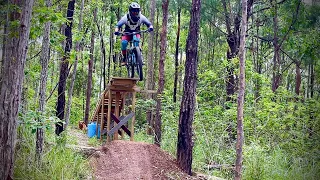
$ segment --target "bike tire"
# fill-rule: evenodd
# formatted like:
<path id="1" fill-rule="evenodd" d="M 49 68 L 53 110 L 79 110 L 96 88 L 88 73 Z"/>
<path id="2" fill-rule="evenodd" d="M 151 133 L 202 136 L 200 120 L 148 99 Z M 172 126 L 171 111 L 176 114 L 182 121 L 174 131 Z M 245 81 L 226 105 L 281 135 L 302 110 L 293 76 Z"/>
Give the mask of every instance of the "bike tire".
<path id="1" fill-rule="evenodd" d="M 136 63 L 137 73 L 139 76 L 139 80 L 142 81 L 143 79 L 143 75 L 142 62 L 142 58 L 141 54 L 140 49 L 139 47 L 136 47 L 134 52 L 136 59 Z"/>
<path id="2" fill-rule="evenodd" d="M 127 74 L 129 78 L 134 78 L 134 64 L 132 62 L 134 61 L 135 55 L 136 54 L 131 54 L 127 57 L 131 59 L 128 61 L 127 62 L 126 69 L 127 67 Z"/>

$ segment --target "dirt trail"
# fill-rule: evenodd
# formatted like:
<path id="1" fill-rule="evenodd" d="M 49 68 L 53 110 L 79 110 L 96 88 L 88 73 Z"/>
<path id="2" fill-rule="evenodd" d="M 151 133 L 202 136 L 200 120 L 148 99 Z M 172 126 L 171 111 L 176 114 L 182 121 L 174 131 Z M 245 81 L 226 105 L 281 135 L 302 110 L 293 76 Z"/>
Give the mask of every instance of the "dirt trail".
<path id="1" fill-rule="evenodd" d="M 93 179 L 100 180 L 165 180 L 170 179 L 174 180 L 179 179 L 187 180 L 200 179 L 208 179 L 217 180 L 218 178 L 199 176 L 198 177 L 190 176 L 182 172 L 171 155 L 161 149 L 157 145 L 141 142 L 137 142 L 121 140 L 113 141 L 104 145 L 103 147 L 93 147 L 88 144 L 88 138 L 85 133 L 75 129 L 71 129 L 69 132 L 73 137 L 77 137 L 78 146 L 84 150 L 90 158 L 90 164 L 93 168 L 94 172 Z M 85 147 L 93 149 L 83 149 Z"/>
<path id="2" fill-rule="evenodd" d="M 200 179 L 186 175 L 179 169 L 176 163 L 169 154 L 165 152 L 155 145 L 141 142 L 123 141 L 113 141 L 108 143 L 103 147 L 101 152 L 96 153 L 91 163 L 93 166 L 96 179 L 101 180 L 134 180 L 138 179 L 148 180 L 181 179 Z"/>

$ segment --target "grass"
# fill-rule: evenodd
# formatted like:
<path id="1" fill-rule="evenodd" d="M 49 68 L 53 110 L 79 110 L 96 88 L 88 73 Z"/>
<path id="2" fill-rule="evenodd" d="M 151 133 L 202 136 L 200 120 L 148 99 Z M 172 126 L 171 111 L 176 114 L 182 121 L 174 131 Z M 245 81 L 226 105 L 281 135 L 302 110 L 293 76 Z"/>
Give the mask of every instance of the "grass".
<path id="1" fill-rule="evenodd" d="M 51 142 L 46 141 L 45 146 L 44 153 L 40 165 L 37 165 L 35 161 L 35 134 L 33 134 L 28 130 L 20 127 L 18 131 L 20 141 L 17 145 L 15 157 L 14 179 L 33 179 L 37 180 L 50 179 L 85 179 L 92 174 L 91 169 L 89 165 L 88 160 L 79 154 L 75 152 L 71 149 L 69 149 L 62 145 L 63 143 L 55 145 Z M 69 141 L 73 142 L 74 138 L 69 137 L 65 135 L 60 141 Z M 47 132 L 46 135 L 48 137 L 47 140 L 53 139 L 53 132 Z"/>

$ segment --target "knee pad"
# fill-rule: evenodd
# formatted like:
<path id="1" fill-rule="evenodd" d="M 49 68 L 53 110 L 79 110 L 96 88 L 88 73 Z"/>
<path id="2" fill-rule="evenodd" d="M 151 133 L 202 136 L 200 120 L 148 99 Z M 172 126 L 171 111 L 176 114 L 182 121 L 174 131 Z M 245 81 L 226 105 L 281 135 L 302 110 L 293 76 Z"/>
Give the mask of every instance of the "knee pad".
<path id="1" fill-rule="evenodd" d="M 128 43 L 128 41 L 126 40 L 122 40 L 121 45 L 121 50 L 126 50 Z"/>

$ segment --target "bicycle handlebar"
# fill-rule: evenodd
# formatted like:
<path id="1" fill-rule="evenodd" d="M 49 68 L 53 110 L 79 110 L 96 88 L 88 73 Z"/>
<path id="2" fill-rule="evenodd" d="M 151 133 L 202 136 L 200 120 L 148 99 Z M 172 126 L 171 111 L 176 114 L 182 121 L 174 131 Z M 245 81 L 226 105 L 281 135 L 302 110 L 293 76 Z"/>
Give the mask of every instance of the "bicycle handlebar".
<path id="1" fill-rule="evenodd" d="M 118 37 L 119 36 L 122 35 L 120 36 L 127 35 L 133 35 L 142 33 L 149 32 L 148 28 L 147 30 L 144 30 L 136 32 L 119 32 L 119 33 Z"/>

